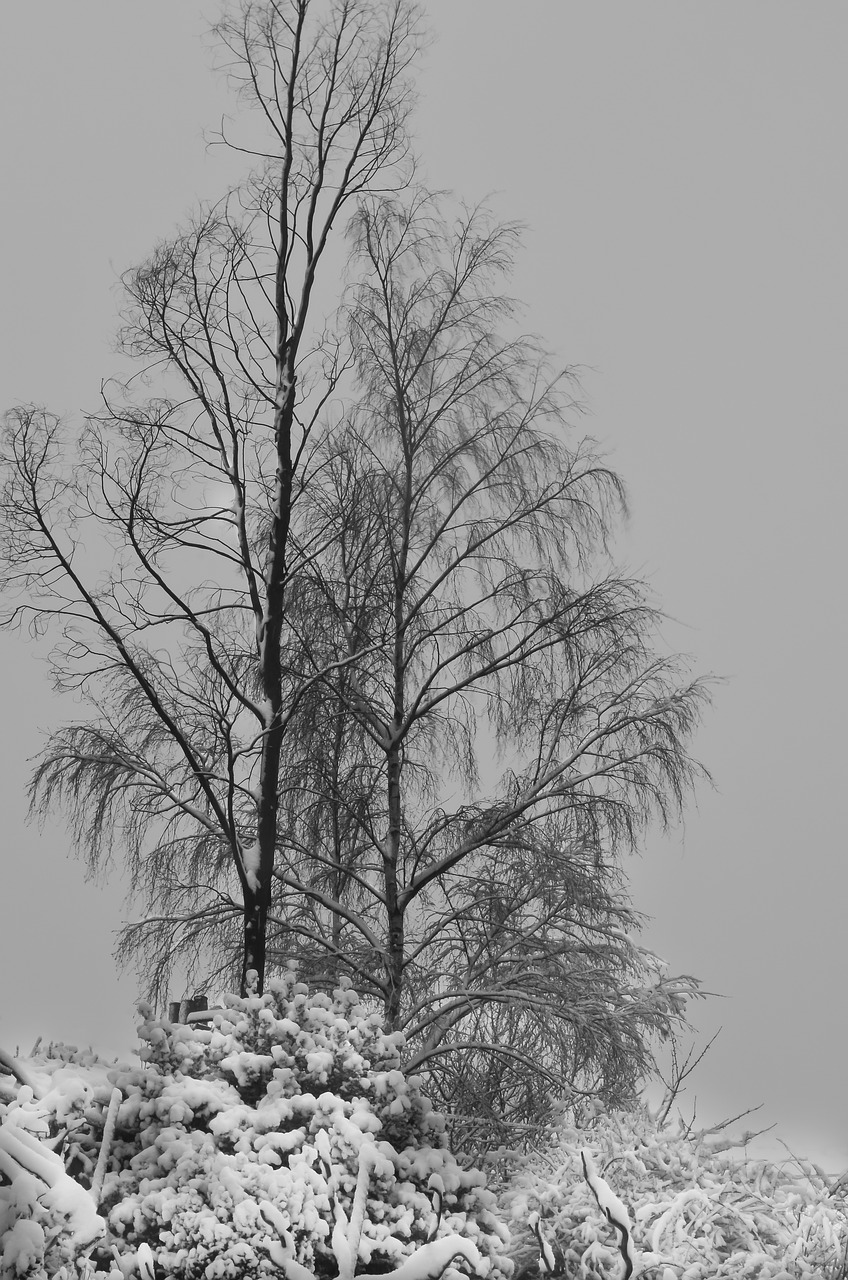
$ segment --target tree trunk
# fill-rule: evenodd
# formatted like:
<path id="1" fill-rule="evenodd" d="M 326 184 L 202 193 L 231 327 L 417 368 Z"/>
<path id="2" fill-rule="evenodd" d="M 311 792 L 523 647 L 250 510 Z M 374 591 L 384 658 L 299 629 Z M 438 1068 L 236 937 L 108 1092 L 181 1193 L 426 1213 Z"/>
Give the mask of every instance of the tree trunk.
<path id="1" fill-rule="evenodd" d="M 401 765 L 399 748 L 395 746 L 388 752 L 387 767 L 387 791 L 389 818 L 389 827 L 383 851 L 384 878 L 387 912 L 387 949 L 384 963 L 387 975 L 389 988 L 385 1004 L 385 1019 L 389 1029 L 395 1029 L 400 1018 L 403 975 L 404 941 L 404 923 L 403 912 L 399 905 L 398 882 L 398 869 L 401 839 L 401 796 L 400 779 Z"/>
<path id="2" fill-rule="evenodd" d="M 271 889 L 277 842 L 279 773 L 283 738 L 281 644 L 286 573 L 286 552 L 290 522 L 292 483 L 291 437 L 294 414 L 295 380 L 291 354 L 286 351 L 278 377 L 274 426 L 277 460 L 274 503 L 265 568 L 265 606 L 259 634 L 259 666 L 266 711 L 265 729 L 262 741 L 257 806 L 257 841 L 258 863 L 253 882 L 249 871 L 244 890 L 244 950 L 242 976 L 242 995 L 246 994 L 247 973 L 252 969 L 257 973 L 256 992 L 262 994 L 265 981 L 267 921 L 271 900 Z"/>
<path id="3" fill-rule="evenodd" d="M 264 989 L 266 958 L 267 915 L 270 896 L 270 878 L 267 885 L 267 892 L 262 892 L 261 878 L 259 891 L 252 891 L 249 886 L 245 887 L 243 894 L 243 949 L 240 993 L 243 997 L 251 992 L 253 985 L 249 978 L 250 972 L 254 970 L 259 981 L 255 989 L 260 995 Z"/>

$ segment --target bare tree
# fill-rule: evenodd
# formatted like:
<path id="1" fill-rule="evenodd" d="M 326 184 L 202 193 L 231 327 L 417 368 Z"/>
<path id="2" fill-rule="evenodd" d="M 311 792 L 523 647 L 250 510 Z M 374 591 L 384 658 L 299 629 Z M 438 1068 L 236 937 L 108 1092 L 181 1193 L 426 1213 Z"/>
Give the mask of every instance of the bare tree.
<path id="1" fill-rule="evenodd" d="M 642 584 L 617 574 L 606 549 L 623 490 L 588 439 L 571 439 L 569 380 L 555 377 L 534 340 L 506 335 L 514 308 L 502 292 L 516 243 L 515 228 L 492 225 L 479 209 L 446 225 L 431 197 L 361 204 L 353 227 L 357 278 L 345 314 L 358 392 L 322 436 L 309 496 L 294 507 L 291 537 L 302 567 L 290 591 L 283 635 L 283 668 L 302 695 L 294 712 L 281 775 L 281 815 L 268 953 L 281 965 L 294 956 L 314 980 L 332 982 L 344 971 L 408 1039 L 408 1070 L 425 1069 L 439 1099 L 477 1122 L 531 1123 L 566 1086 L 623 1101 L 649 1066 L 651 1036 L 670 1034 L 697 985 L 689 978 L 669 979 L 659 961 L 633 941 L 639 922 L 624 893 L 618 860 L 652 817 L 673 818 L 698 770 L 686 748 L 706 692 L 704 684 L 683 679 L 681 662 L 657 654 L 657 616 Z M 316 546 L 315 530 L 336 530 Z"/>
<path id="2" fill-rule="evenodd" d="M 106 389 L 103 409 L 74 433 L 43 409 L 23 407 L 8 415 L 2 501 L 4 586 L 17 599 L 6 625 L 27 621 L 36 633 L 51 623 L 61 637 L 51 659 L 57 686 L 81 690 L 91 714 L 53 735 L 34 779 L 33 802 L 69 801 L 77 839 L 95 868 L 121 843 L 136 886 L 148 890 L 172 925 L 187 911 L 186 927 L 211 921 L 208 905 L 196 909 L 199 891 L 215 902 L 240 919 L 242 986 L 250 969 L 265 975 L 265 939 L 278 832 L 279 765 L 286 727 L 302 688 L 286 702 L 281 640 L 287 585 L 295 571 L 289 537 L 291 513 L 308 471 L 310 432 L 341 370 L 312 318 L 319 271 L 339 217 L 353 197 L 403 188 L 412 170 L 405 125 L 410 103 L 407 69 L 416 47 L 416 11 L 407 0 L 246 0 L 217 26 L 233 79 L 261 119 L 259 142 L 230 142 L 259 162 L 250 179 L 127 275 L 123 351 L 142 360 L 159 394 L 142 403 L 129 387 Z M 317 526 L 296 552 L 307 559 L 331 532 Z"/>
<path id="3" fill-rule="evenodd" d="M 536 341 L 512 334 L 514 305 L 502 294 L 517 235 L 474 210 L 446 225 L 432 199 L 414 193 L 405 128 L 416 15 L 407 3 L 247 3 L 218 28 L 236 77 L 270 133 L 252 177 L 127 275 L 123 350 L 142 361 L 158 395 L 142 402 L 131 387 L 106 387 L 103 408 L 75 433 L 42 409 L 22 407 L 8 417 L 2 499 L 4 584 L 14 603 L 6 621 L 58 633 L 51 659 L 57 687 L 81 692 L 88 712 L 51 736 L 32 781 L 34 807 L 64 802 L 91 868 L 101 867 L 119 846 L 147 910 L 122 930 L 121 956 L 140 960 L 151 994 L 161 997 L 176 958 L 211 982 L 296 961 L 317 982 L 348 974 L 409 1042 L 407 1069 L 428 1071 L 436 1095 L 472 1123 L 530 1124 L 566 1086 L 622 1100 L 649 1064 L 651 1035 L 669 1035 L 697 984 L 669 977 L 642 947 L 618 864 L 652 818 L 674 818 L 698 770 L 687 748 L 706 691 L 658 651 L 657 618 L 642 584 L 619 574 L 607 544 L 623 499 L 622 486 L 588 441 L 572 438 L 570 379 L 554 377 Z M 353 284 L 333 335 L 314 322 L 320 268 L 343 210 L 355 198 Z"/>

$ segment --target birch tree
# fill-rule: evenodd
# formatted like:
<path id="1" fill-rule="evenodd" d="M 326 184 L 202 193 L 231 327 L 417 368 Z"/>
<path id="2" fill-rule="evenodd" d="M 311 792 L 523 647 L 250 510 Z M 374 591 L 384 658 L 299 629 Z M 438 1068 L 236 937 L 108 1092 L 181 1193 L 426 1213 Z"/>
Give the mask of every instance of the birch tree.
<path id="1" fill-rule="evenodd" d="M 121 845 L 136 887 L 148 890 L 172 924 L 204 888 L 214 902 L 218 881 L 234 876 L 238 889 L 227 910 L 240 919 L 242 986 L 250 969 L 264 979 L 267 920 L 278 839 L 279 768 L 286 728 L 301 689 L 285 702 L 281 642 L 287 585 L 295 571 L 289 537 L 291 513 L 305 482 L 312 427 L 340 372 L 332 351 L 318 342 L 313 303 L 334 233 L 351 201 L 368 192 L 399 190 L 409 180 L 411 162 L 405 126 L 410 104 L 408 68 L 416 48 L 416 11 L 406 0 L 243 0 L 216 28 L 228 70 L 248 107 L 241 132 L 224 140 L 252 157 L 256 167 L 242 186 L 206 210 L 125 278 L 126 307 L 120 347 L 144 366 L 145 379 L 104 389 L 103 408 L 78 427 L 37 406 L 21 406 L 7 417 L 2 502 L 3 583 L 11 605 L 5 621 L 58 635 L 51 661 L 57 687 L 80 691 L 89 714 L 53 735 L 34 781 L 34 802 L 68 801 L 78 841 L 95 869 Z M 329 533 L 318 526 L 296 554 L 308 557 Z M 156 388 L 144 401 L 134 388 Z"/>
<path id="2" fill-rule="evenodd" d="M 425 1070 L 439 1099 L 455 1113 L 530 1122 L 568 1085 L 621 1102 L 650 1067 L 650 1037 L 671 1033 L 696 985 L 690 978 L 673 979 L 635 940 L 639 922 L 626 896 L 619 855 L 635 846 L 649 821 L 673 819 L 699 770 L 687 747 L 707 691 L 704 682 L 688 680 L 682 660 L 660 656 L 659 621 L 643 583 L 621 576 L 610 555 L 610 538 L 625 495 L 620 481 L 568 422 L 576 415 L 568 378 L 555 375 L 537 341 L 516 334 L 515 307 L 505 292 L 518 234 L 477 209 L 446 221 L 430 195 L 360 205 L 353 232 L 358 281 L 345 314 L 359 390 L 340 431 L 327 437 L 319 518 L 344 531 L 310 563 L 298 642 L 309 648 L 313 668 L 326 670 L 303 709 L 297 740 L 304 746 L 285 781 L 283 847 L 275 871 L 280 952 L 311 954 L 317 972 L 343 967 L 408 1038 L 408 1070 Z"/>
<path id="3" fill-rule="evenodd" d="M 568 1088 L 623 1102 L 651 1063 L 651 1037 L 671 1035 L 696 987 L 641 948 L 620 862 L 651 822 L 675 819 L 699 770 L 688 750 L 706 688 L 663 650 L 645 586 L 616 570 L 611 543 L 625 492 L 591 441 L 576 433 L 572 380 L 555 374 L 538 342 L 517 332 L 515 307 L 505 293 L 518 233 L 476 209 L 449 219 L 414 187 L 406 127 L 416 14 L 404 0 L 369 3 L 260 2 L 232 11 L 218 29 L 231 67 L 269 142 L 227 139 L 259 160 L 250 178 L 128 273 L 122 347 L 145 371 L 127 387 L 107 385 L 101 410 L 77 427 L 29 405 L 7 419 L 2 546 L 8 624 L 53 631 L 55 684 L 82 696 L 83 713 L 50 736 L 32 780 L 34 808 L 63 804 L 91 869 L 124 859 L 142 909 L 122 930 L 119 956 L 137 962 L 150 995 L 161 1000 L 178 961 L 207 988 L 295 964 L 318 985 L 348 977 L 407 1043 L 406 1070 L 426 1072 L 435 1098 L 488 1133 L 533 1122 Z M 321 280 L 338 282 L 332 232 L 351 216 L 350 286 L 328 332 L 314 318 Z"/>
<path id="4" fill-rule="evenodd" d="M 268 942 L 272 964 L 293 962 L 315 983 L 333 985 L 344 974 L 407 1039 L 407 1070 L 427 1072 L 430 1092 L 479 1135 L 533 1123 L 565 1089 L 623 1102 L 650 1068 L 652 1036 L 672 1034 L 698 984 L 674 977 L 636 941 L 640 921 L 629 903 L 620 861 L 652 820 L 673 820 L 699 770 L 687 747 L 707 690 L 678 659 L 661 656 L 657 615 L 643 584 L 617 572 L 609 544 L 623 501 L 623 485 L 575 428 L 571 380 L 555 375 L 536 341 L 515 333 L 515 308 L 504 292 L 517 241 L 516 228 L 494 224 L 481 209 L 446 222 L 431 196 L 361 203 L 353 225 L 353 284 L 341 317 L 352 367 L 352 388 L 319 433 L 309 491 L 294 507 L 290 538 L 300 568 L 291 583 L 281 640 L 291 717 L 280 777 L 280 813 Z M 146 921 L 127 940 L 153 958 L 164 946 L 159 924 Z M 201 900 L 225 930 L 225 909 Z"/>

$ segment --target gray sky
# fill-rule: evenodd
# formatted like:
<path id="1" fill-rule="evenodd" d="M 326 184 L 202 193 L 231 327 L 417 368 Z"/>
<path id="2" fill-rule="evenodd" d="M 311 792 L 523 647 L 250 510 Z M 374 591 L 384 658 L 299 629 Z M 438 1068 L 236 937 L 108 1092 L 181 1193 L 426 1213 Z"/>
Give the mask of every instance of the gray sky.
<path id="1" fill-rule="evenodd" d="M 707 1123 L 763 1102 L 757 1117 L 793 1147 L 836 1168 L 848 1162 L 844 980 L 846 872 L 840 809 L 846 769 L 843 675 L 848 615 L 843 586 L 846 365 L 848 10 L 840 0 L 805 5 L 775 0 L 535 2 L 521 13 L 505 0 L 426 0 L 435 40 L 422 68 L 417 132 L 427 180 L 472 202 L 489 196 L 498 215 L 528 224 L 513 292 L 527 304 L 527 320 L 565 363 L 580 365 L 590 414 L 585 420 L 629 486 L 632 516 L 617 545 L 625 567 L 646 577 L 669 615 L 668 642 L 692 654 L 695 668 L 726 676 L 695 747 L 717 780 L 690 808 L 684 830 L 647 838 L 642 856 L 627 863 L 635 905 L 653 918 L 642 938 L 673 966 L 723 994 L 692 1009 L 702 1040 L 724 1026 L 686 1096 Z M 0 167 L 4 186 L 1 405 L 34 399 L 68 414 L 96 403 L 100 379 L 117 369 L 111 352 L 119 274 L 171 231 L 198 196 L 214 196 L 233 175 L 232 160 L 204 150 L 201 134 L 229 103 L 209 71 L 199 34 L 218 5 L 201 1 L 34 0 L 0 10 Z M 0 1044 L 27 1051 L 36 1033 L 119 1052 L 133 1046 L 135 979 L 115 973 L 111 931 L 123 914 L 119 875 L 105 888 L 86 884 L 59 822 L 39 832 L 25 823 L 27 763 L 45 730 L 74 713 L 51 698 L 36 652 L 14 638 L 0 637 L 3 670 L 2 783 L 6 830 L 0 903 Z"/>

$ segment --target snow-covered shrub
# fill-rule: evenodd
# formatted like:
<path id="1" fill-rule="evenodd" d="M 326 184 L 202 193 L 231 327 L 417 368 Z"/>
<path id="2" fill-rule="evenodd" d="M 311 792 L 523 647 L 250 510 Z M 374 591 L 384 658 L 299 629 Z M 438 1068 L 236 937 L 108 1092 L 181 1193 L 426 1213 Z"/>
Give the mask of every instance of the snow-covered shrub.
<path id="1" fill-rule="evenodd" d="M 419 1081 L 400 1072 L 401 1036 L 385 1032 L 381 1019 L 364 1011 L 350 987 L 314 996 L 291 974 L 271 982 L 264 996 L 227 997 L 210 1030 L 156 1020 L 143 1008 L 141 1068 L 30 1061 L 29 1070 L 43 1081 L 43 1097 L 24 1103 L 45 1140 L 68 1128 L 63 1157 L 80 1190 L 101 1184 L 97 1206 L 108 1234 L 92 1254 L 105 1268 L 107 1252 L 126 1268 L 145 1242 L 164 1273 L 186 1279 L 298 1274 L 298 1264 L 321 1279 L 339 1276 L 350 1235 L 358 1179 L 361 1234 L 348 1271 L 391 1273 L 434 1235 L 462 1236 L 467 1259 L 495 1277 L 511 1271 L 504 1249 L 509 1234 L 494 1215 L 495 1200 L 479 1171 L 462 1169 L 448 1150 L 444 1122 L 421 1093 Z M 5 1232 L 31 1230 L 16 1227 L 13 1214 L 6 1219 Z M 432 1200 L 437 1194 L 444 1204 L 437 1223 Z M 417 1258 L 422 1265 L 439 1250 L 432 1246 Z M 112 1097 L 112 1112 L 105 1152 L 103 1140 Z M 24 1258 L 26 1241 L 20 1241 L 15 1257 Z"/>
<path id="2" fill-rule="evenodd" d="M 75 1274 L 73 1261 L 106 1235 L 106 1225 L 89 1193 L 68 1172 L 61 1154 L 63 1132 L 83 1119 L 85 1104 L 93 1100 L 94 1090 L 79 1080 L 74 1069 L 68 1070 L 66 1057 L 51 1062 L 50 1083 L 46 1089 L 22 1085 L 12 1100 L 0 1105 L 0 1275 L 4 1277 L 29 1277 L 33 1280 Z"/>
<path id="3" fill-rule="evenodd" d="M 605 1220 L 584 1177 L 580 1149 L 588 1149 L 599 1171 L 629 1211 L 637 1274 L 665 1280 L 717 1280 L 722 1277 L 794 1280 L 842 1276 L 841 1264 L 848 1236 L 845 1204 L 815 1167 L 799 1160 L 780 1164 L 747 1158 L 723 1138 L 688 1134 L 676 1123 L 658 1124 L 646 1106 L 631 1112 L 608 1113 L 597 1103 L 588 1103 L 579 1121 L 565 1119 L 551 1128 L 546 1144 L 530 1155 L 512 1154 L 513 1172 L 498 1195 L 501 1208 L 513 1231 L 512 1251 L 519 1273 L 537 1271 L 539 1242 L 527 1225 L 539 1214 L 539 1231 L 558 1255 L 558 1265 L 571 1280 L 621 1276 L 624 1270 L 617 1233 Z"/>

